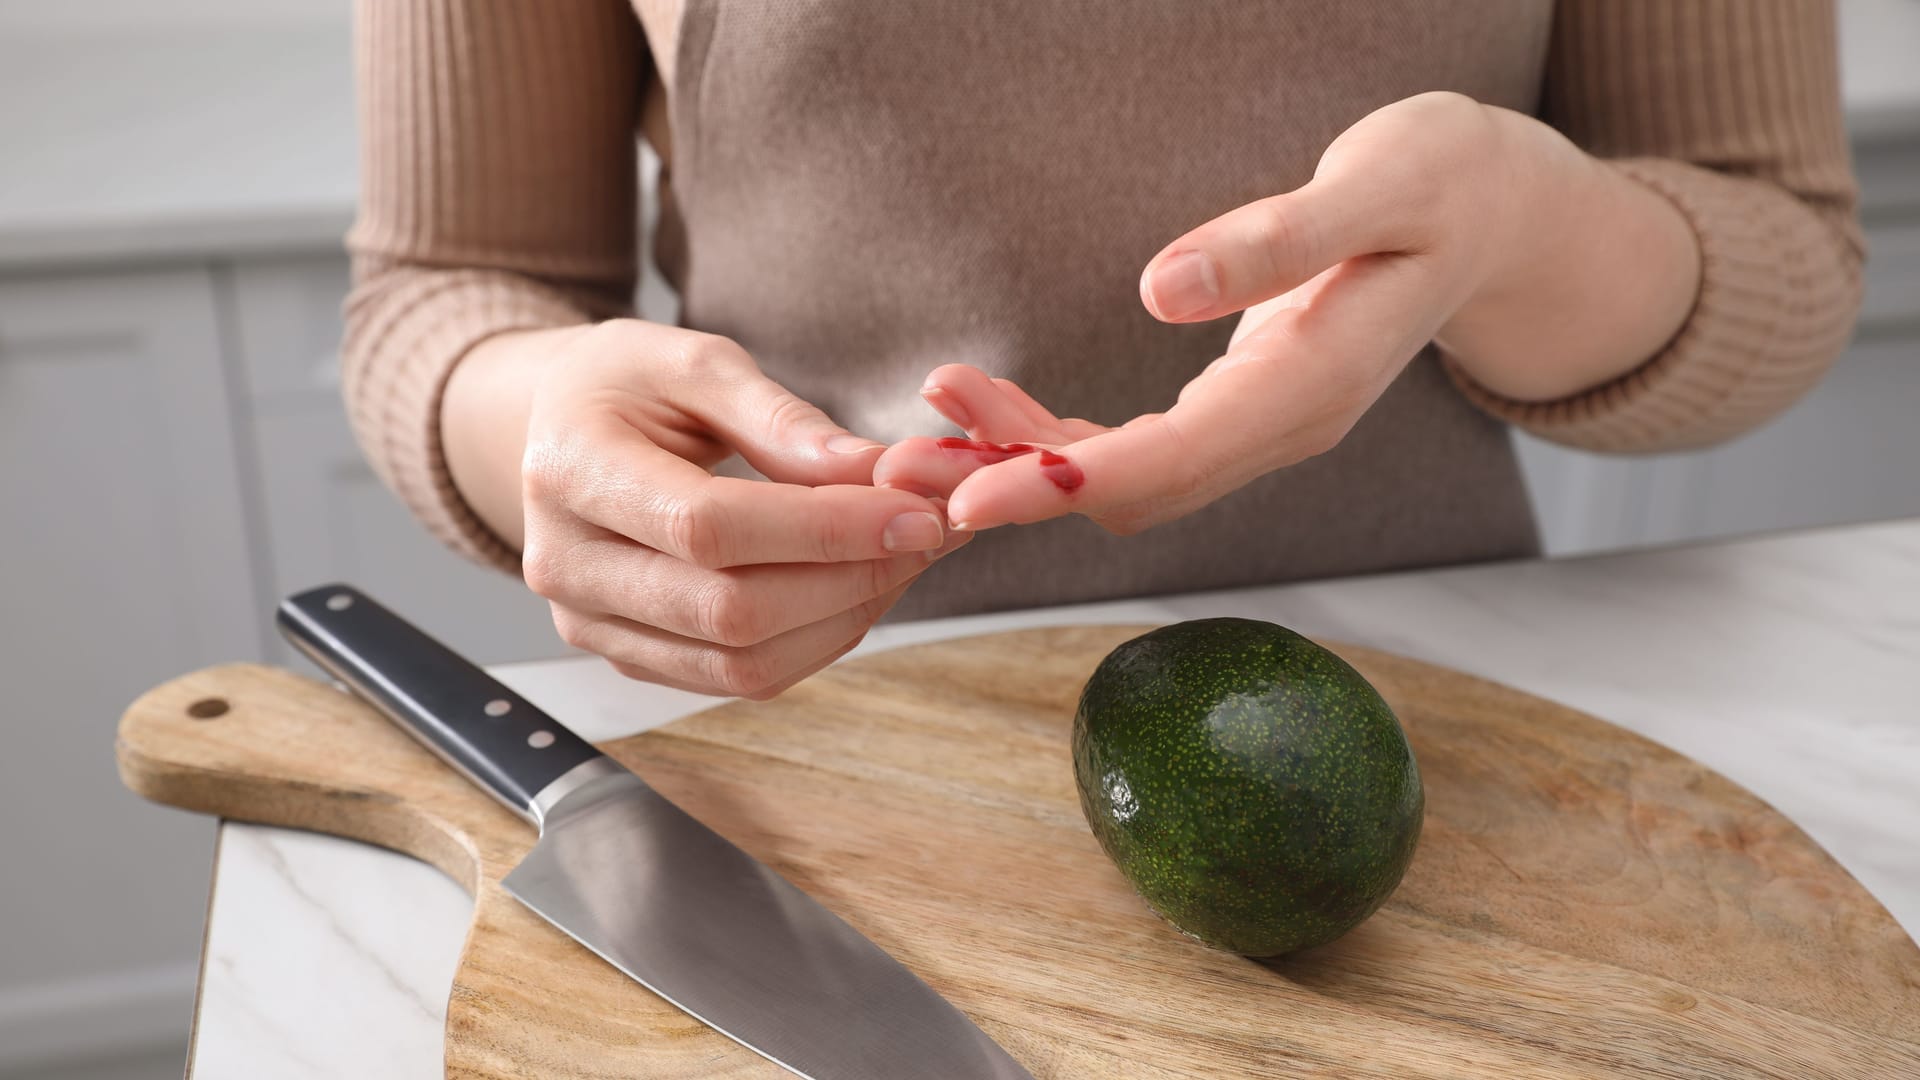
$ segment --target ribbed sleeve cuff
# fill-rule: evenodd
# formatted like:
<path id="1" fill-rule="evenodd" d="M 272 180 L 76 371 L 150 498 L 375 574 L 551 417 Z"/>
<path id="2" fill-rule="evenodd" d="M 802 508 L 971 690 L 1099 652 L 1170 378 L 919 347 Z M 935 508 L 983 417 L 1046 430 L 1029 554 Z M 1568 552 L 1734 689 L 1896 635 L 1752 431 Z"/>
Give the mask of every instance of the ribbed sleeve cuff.
<path id="1" fill-rule="evenodd" d="M 1860 256 L 1822 217 L 1773 183 L 1726 175 L 1670 159 L 1625 159 L 1609 164 L 1668 199 L 1694 228 L 1702 255 L 1701 281 L 1695 307 L 1675 337 L 1659 353 L 1621 378 L 1571 397 L 1549 402 L 1515 402 L 1481 387 L 1450 357 L 1444 359 L 1449 373 L 1465 395 L 1480 408 L 1528 432 L 1560 444 L 1602 452 L 1655 452 L 1710 444 L 1749 429 L 1779 413 L 1817 382 L 1847 343 L 1860 300 Z"/>
<path id="2" fill-rule="evenodd" d="M 590 321 L 591 317 L 557 291 L 520 276 L 500 272 L 399 270 L 402 279 L 360 289 L 348 300 L 350 337 L 343 351 L 347 359 L 343 378 L 349 415 L 363 450 L 377 473 L 434 535 L 460 553 L 482 564 L 517 573 L 519 556 L 480 520 L 455 488 L 440 441 L 440 404 L 449 376 L 461 357 L 485 338 L 504 331 L 568 326 Z"/>

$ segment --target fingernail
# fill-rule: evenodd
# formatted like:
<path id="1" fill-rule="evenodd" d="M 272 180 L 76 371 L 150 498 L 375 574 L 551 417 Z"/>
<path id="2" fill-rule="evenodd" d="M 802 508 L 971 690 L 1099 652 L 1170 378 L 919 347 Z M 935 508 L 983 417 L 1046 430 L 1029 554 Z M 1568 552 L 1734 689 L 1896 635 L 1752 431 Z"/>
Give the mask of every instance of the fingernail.
<path id="1" fill-rule="evenodd" d="M 1218 273 L 1211 258 L 1203 253 L 1195 251 L 1181 254 L 1164 262 L 1149 275 L 1146 289 L 1150 305 L 1157 316 L 1164 320 L 1177 320 L 1189 317 L 1209 309 L 1218 303 L 1221 295 Z"/>
<path id="2" fill-rule="evenodd" d="M 851 434 L 841 433 L 829 437 L 824 445 L 829 452 L 844 454 L 858 454 L 878 447 L 882 444 Z"/>
<path id="3" fill-rule="evenodd" d="M 921 393 L 923 397 L 937 412 L 963 430 L 971 430 L 972 418 L 955 396 L 943 388 L 935 387 L 923 387 Z"/>
<path id="4" fill-rule="evenodd" d="M 935 514 L 924 512 L 909 512 L 894 517 L 886 526 L 883 533 L 883 544 L 888 550 L 899 552 L 932 550 L 938 548 L 944 542 L 945 530 L 939 518 Z"/>

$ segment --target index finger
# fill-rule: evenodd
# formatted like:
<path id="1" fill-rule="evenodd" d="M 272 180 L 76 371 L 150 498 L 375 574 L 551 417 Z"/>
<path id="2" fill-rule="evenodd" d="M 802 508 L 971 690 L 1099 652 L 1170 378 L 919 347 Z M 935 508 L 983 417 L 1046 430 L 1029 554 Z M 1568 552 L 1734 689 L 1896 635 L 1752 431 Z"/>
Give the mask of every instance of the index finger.
<path id="1" fill-rule="evenodd" d="M 1121 506 L 1137 506 L 1193 490 L 1199 467 L 1182 429 L 1185 418 L 1175 418 L 1174 411 L 1053 450 L 1045 450 L 978 468 L 959 482 L 949 500 L 949 519 L 956 530 L 977 530 L 1005 524 L 1027 524 L 1075 512 L 1095 516 Z"/>
<path id="2" fill-rule="evenodd" d="M 580 519 L 709 570 L 751 564 L 861 561 L 938 548 L 946 539 L 944 517 L 928 499 L 907 491 L 856 485 L 808 486 L 714 475 L 630 433 L 611 454 L 606 440 L 591 476 L 574 478 L 559 494 L 565 507 Z"/>

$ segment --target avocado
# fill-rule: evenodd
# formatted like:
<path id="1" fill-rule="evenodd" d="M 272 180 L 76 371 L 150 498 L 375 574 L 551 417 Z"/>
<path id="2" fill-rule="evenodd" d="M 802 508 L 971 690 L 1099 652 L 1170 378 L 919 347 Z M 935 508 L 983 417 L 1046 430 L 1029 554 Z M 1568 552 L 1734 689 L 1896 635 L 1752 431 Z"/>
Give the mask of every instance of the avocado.
<path id="1" fill-rule="evenodd" d="M 1073 728 L 1073 760 L 1082 809 L 1098 841 L 1149 906 L 1179 929 L 1213 947 L 1249 956 L 1272 957 L 1332 941 L 1371 915 L 1395 888 L 1413 857 L 1425 804 L 1417 764 L 1399 721 L 1374 687 L 1341 658 L 1297 633 L 1272 623 L 1238 618 L 1212 618 L 1171 624 L 1120 644 L 1099 664 L 1080 697 Z"/>

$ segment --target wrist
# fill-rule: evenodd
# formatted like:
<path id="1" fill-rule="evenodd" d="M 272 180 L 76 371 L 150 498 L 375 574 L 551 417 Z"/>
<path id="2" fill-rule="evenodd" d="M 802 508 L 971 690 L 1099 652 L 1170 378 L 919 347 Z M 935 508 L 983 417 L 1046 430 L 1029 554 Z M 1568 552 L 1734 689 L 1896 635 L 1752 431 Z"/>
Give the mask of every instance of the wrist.
<path id="1" fill-rule="evenodd" d="M 470 349 L 452 369 L 441 398 L 439 439 L 451 478 L 461 498 L 491 531 L 516 552 L 524 545 L 521 468 L 533 398 L 548 361 L 560 344 L 585 327 L 565 327 L 552 329 L 507 331 L 485 338 Z"/>
<path id="2" fill-rule="evenodd" d="M 1518 401 L 1547 401 L 1567 397 L 1620 378 L 1657 354 L 1686 321 L 1698 289 L 1701 257 L 1691 225 L 1672 202 L 1605 162 L 1591 157 L 1544 123 L 1502 109 L 1509 138 L 1521 148 L 1511 162 L 1510 207 L 1496 209 L 1505 224 L 1484 277 L 1435 337 L 1469 377 L 1493 393 Z"/>

